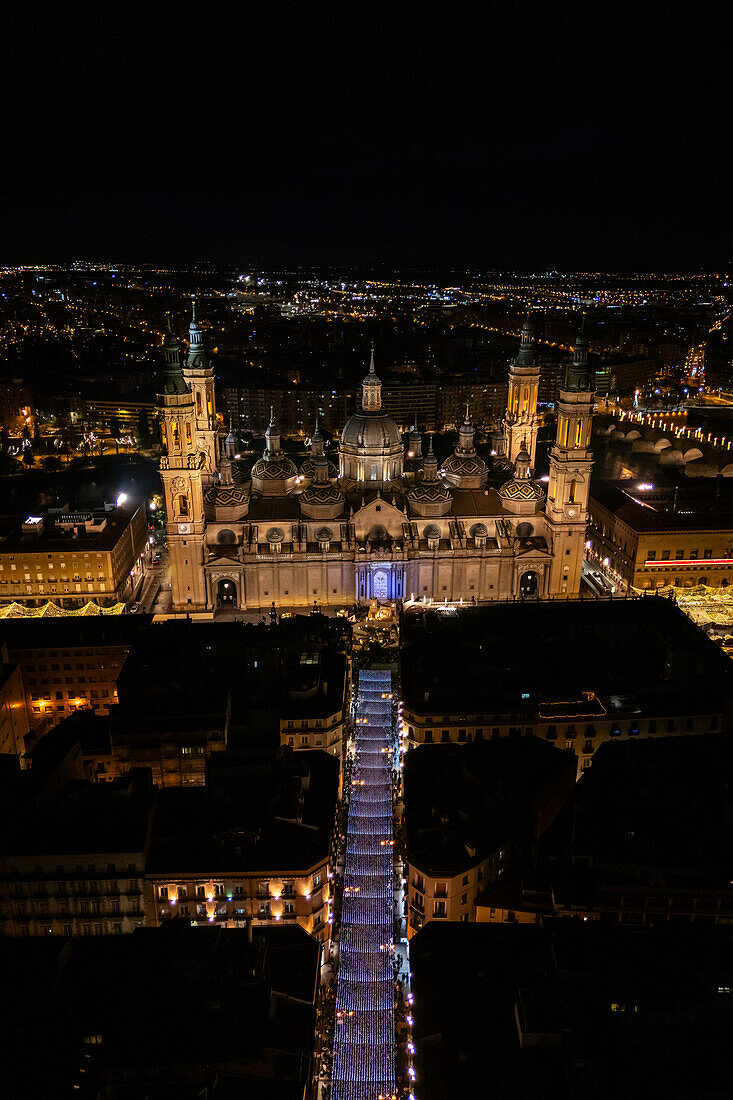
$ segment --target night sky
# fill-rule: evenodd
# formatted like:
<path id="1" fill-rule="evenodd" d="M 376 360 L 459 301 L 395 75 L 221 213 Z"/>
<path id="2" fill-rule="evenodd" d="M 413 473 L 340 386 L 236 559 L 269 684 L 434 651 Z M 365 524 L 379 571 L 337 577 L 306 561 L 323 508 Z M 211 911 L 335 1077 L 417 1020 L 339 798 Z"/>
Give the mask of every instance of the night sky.
<path id="1" fill-rule="evenodd" d="M 726 2 L 494 3 L 283 3 L 273 0 L 221 4 L 72 2 L 15 3 L 4 21 L 0 263 L 96 260 L 247 265 L 372 263 L 518 269 L 725 269 L 733 257 L 731 220 L 733 12 Z"/>

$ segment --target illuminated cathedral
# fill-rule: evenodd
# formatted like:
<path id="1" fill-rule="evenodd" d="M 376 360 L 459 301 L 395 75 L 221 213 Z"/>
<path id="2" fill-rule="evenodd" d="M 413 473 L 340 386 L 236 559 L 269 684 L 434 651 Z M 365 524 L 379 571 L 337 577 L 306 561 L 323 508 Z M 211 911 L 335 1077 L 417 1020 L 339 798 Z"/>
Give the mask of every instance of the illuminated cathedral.
<path id="1" fill-rule="evenodd" d="M 537 409 L 539 373 L 529 322 L 523 327 L 519 352 L 510 367 L 502 452 L 487 462 L 478 454 L 468 407 L 454 451 L 440 466 L 431 445 L 414 430 L 405 444 L 396 423 L 382 410 L 381 382 L 375 370 L 374 351 L 362 387 L 361 409 L 344 424 L 336 455 L 329 456 L 316 423 L 308 456 L 299 466 L 284 452 L 276 422 L 271 418 L 262 455 L 254 461 L 241 457 L 232 431 L 222 440 L 216 415 L 213 370 L 207 356 L 194 305 L 186 356 L 170 327 L 164 342 L 165 370 L 159 399 L 162 443 L 160 474 L 163 485 L 174 612 L 212 612 L 222 607 L 258 610 L 350 604 L 371 599 L 470 602 L 578 594 L 581 579 L 592 457 L 590 445 L 594 395 L 585 338 L 580 333 L 558 399 L 556 440 L 551 450 L 548 490 L 533 478 L 539 419 Z M 419 470 L 405 470 L 406 452 L 421 456 Z"/>

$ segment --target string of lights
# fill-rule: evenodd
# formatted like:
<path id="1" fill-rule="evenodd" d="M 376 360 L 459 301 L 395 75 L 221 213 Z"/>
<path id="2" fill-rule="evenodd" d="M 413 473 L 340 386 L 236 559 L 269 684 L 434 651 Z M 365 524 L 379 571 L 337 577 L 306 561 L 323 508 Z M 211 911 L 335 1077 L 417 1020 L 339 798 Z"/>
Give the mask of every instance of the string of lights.
<path id="1" fill-rule="evenodd" d="M 361 670 L 356 711 L 356 745 L 348 816 L 338 977 L 336 997 L 334 1050 L 331 1100 L 387 1100 L 395 1095 L 395 1040 L 393 955 L 394 892 L 391 727 L 391 673 L 383 670 Z"/>

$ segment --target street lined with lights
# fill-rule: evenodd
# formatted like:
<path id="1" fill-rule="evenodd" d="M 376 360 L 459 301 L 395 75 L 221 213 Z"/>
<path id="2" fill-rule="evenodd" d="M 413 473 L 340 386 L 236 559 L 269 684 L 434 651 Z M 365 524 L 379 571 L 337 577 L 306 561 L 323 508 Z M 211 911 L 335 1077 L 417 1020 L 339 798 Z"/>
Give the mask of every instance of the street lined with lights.
<path id="1" fill-rule="evenodd" d="M 356 743 L 348 817 L 338 976 L 336 998 L 331 1100 L 373 1100 L 393 1097 L 395 1088 L 395 1028 L 393 962 L 394 878 L 393 851 L 391 679 L 390 671 L 364 669 L 360 671 L 357 701 Z"/>

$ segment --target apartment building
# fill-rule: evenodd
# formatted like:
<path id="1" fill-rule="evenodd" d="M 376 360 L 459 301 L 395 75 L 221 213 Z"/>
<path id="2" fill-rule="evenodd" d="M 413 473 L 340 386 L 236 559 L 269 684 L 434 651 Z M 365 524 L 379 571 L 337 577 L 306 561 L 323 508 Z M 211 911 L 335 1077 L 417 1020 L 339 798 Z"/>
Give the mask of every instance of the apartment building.
<path id="1" fill-rule="evenodd" d="M 589 767 L 595 752 L 606 742 L 725 730 L 730 710 L 733 671 L 725 654 L 668 599 L 648 597 L 608 602 L 575 600 L 566 604 L 533 603 L 468 609 L 449 615 L 436 612 L 403 615 L 401 658 L 402 701 L 400 711 L 402 741 L 407 750 L 420 746 L 535 736 L 574 753 L 579 772 Z"/>
<path id="2" fill-rule="evenodd" d="M 8 936 L 99 935 L 131 932 L 144 924 L 144 876 L 152 813 L 152 786 L 149 775 L 138 772 L 110 784 L 87 783 L 80 779 L 64 785 L 55 767 L 34 797 L 15 780 L 16 814 L 3 828 L 3 843 L 0 858 L 0 933 Z"/>
<path id="3" fill-rule="evenodd" d="M 19 665 L 26 709 L 32 731 L 38 737 L 77 710 L 89 709 L 104 715 L 117 701 L 117 681 L 131 648 L 150 626 L 150 616 L 120 616 L 67 616 L 37 619 L 27 618 L 0 620 L 0 641 L 6 648 L 9 662 Z"/>
<path id="4" fill-rule="evenodd" d="M 476 898 L 482 889 L 525 856 L 533 842 L 549 827 L 573 788 L 576 776 L 575 756 L 533 737 L 513 741 L 476 742 L 468 746 L 449 745 L 432 748 L 424 746 L 406 756 L 404 772 L 404 814 L 407 890 L 408 936 L 431 920 L 474 921 Z"/>
<path id="5" fill-rule="evenodd" d="M 617 582 L 623 591 L 648 591 L 667 586 L 690 587 L 701 585 L 723 588 L 733 582 L 733 513 L 710 510 L 689 512 L 660 511 L 644 501 L 644 493 L 635 482 L 626 490 L 616 483 L 594 481 L 589 504 L 588 548 L 590 553 Z"/>
<path id="6" fill-rule="evenodd" d="M 120 508 L 109 504 L 104 510 L 80 512 L 64 509 L 49 509 L 40 515 L 30 516 L 16 530 L 0 540 L 0 604 L 16 603 L 30 607 L 40 606 L 50 601 L 68 610 L 81 607 L 90 600 L 106 607 L 128 599 L 143 569 L 143 557 L 147 542 L 147 523 L 144 505 Z"/>
<path id="7" fill-rule="evenodd" d="M 148 925 L 159 925 L 178 915 L 196 924 L 215 924 L 229 928 L 297 923 L 327 948 L 330 942 L 330 845 L 338 798 L 339 762 L 321 751 L 294 753 L 287 749 L 260 749 L 222 752 L 207 760 L 206 788 L 160 791 L 146 875 L 146 908 Z"/>

